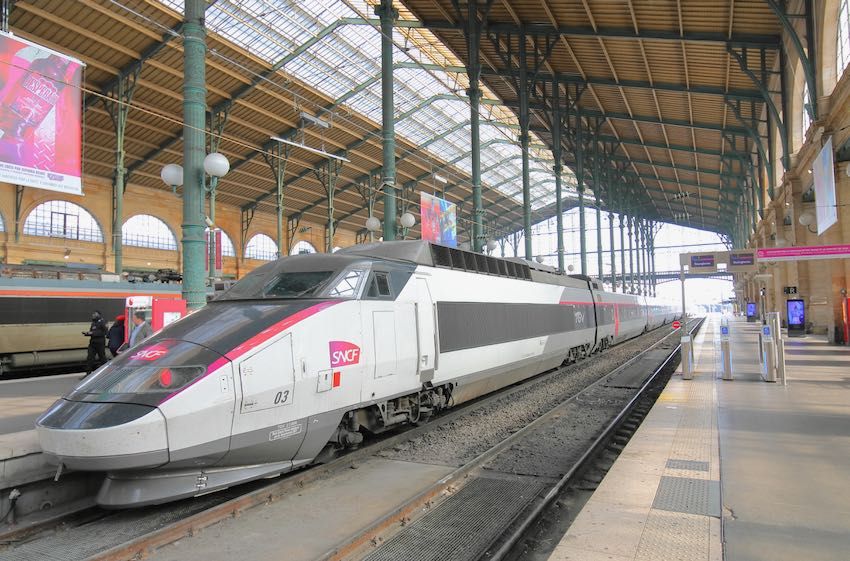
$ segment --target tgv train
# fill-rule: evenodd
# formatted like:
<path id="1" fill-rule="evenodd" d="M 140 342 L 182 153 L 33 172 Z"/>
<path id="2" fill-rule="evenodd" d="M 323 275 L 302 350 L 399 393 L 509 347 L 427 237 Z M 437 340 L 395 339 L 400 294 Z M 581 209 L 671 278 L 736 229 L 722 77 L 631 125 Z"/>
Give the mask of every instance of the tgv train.
<path id="1" fill-rule="evenodd" d="M 463 402 L 576 359 L 671 321 L 678 314 L 671 306 L 642 297 L 605 292 L 590 278 L 563 275 L 548 267 L 516 259 L 501 259 L 419 241 L 403 241 L 361 245 L 335 253 L 289 256 L 258 268 L 202 309 L 173 324 L 94 373 L 37 419 L 37 430 L 44 452 L 71 469 L 108 472 L 96 501 L 104 507 L 121 507 L 159 503 L 218 490 L 243 481 L 276 475 L 327 458 L 342 448 L 359 445 L 365 434 L 381 432 L 404 423 L 421 423 L 436 411 Z"/>

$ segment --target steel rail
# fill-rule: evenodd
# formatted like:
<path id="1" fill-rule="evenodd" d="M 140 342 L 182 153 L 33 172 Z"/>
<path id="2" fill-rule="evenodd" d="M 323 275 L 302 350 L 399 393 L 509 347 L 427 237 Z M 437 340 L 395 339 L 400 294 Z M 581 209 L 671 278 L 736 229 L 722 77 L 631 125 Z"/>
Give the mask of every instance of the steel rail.
<path id="1" fill-rule="evenodd" d="M 317 561 L 341 561 L 353 556 L 360 558 L 366 556 L 356 554 L 369 543 L 375 543 L 383 539 L 382 533 L 393 530 L 396 525 L 405 526 L 416 511 L 429 506 L 432 500 L 441 495 L 452 495 L 459 489 L 455 486 L 468 478 L 491 459 L 510 446 L 522 439 L 540 425 L 560 414 L 562 410 L 628 367 L 664 342 L 670 337 L 676 335 L 677 331 L 672 332 L 578 392 L 560 403 L 521 429 L 513 433 L 500 442 L 480 454 L 466 464 L 454 470 L 417 495 L 409 499 L 364 529 L 358 531 L 318 558 Z M 681 345 L 677 345 L 670 353 L 659 368 L 654 371 L 628 404 L 603 432 L 579 460 L 577 466 L 582 464 L 595 453 L 595 449 L 608 437 L 610 432 L 631 409 L 657 375 L 678 353 Z M 559 482 L 558 492 L 549 492 L 544 498 L 539 509 L 535 508 L 532 519 L 522 525 L 523 532 L 568 481 L 562 479 L 564 483 Z M 693 333 L 703 322 L 704 318 L 697 321 L 696 326 L 688 333 Z M 574 466 L 567 475 L 572 476 L 578 469 Z M 513 540 L 512 544 L 522 536 L 520 532 Z M 487 561 L 494 561 L 494 557 L 487 556 Z"/>
<path id="2" fill-rule="evenodd" d="M 605 445 L 623 421 L 633 410 L 635 406 L 658 376 L 681 351 L 681 342 L 649 377 L 638 391 L 621 411 L 609 424 L 567 473 L 556 483 L 515 528 L 495 553 L 487 557 L 488 561 L 503 561 L 525 534 L 528 529 L 561 493 L 570 482 L 581 472 L 588 462 L 596 456 L 601 448 Z M 701 318 L 689 332 L 692 336 L 704 323 L 705 318 Z"/>

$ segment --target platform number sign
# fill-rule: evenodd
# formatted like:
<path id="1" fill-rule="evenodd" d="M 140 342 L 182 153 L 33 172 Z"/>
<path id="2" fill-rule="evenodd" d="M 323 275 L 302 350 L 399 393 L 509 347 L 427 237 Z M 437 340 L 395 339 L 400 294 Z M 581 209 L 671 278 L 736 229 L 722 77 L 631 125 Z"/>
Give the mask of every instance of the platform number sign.
<path id="1" fill-rule="evenodd" d="M 721 326 L 720 328 L 720 332 L 722 336 L 728 336 L 729 334 L 729 327 L 727 326 Z"/>
<path id="2" fill-rule="evenodd" d="M 681 328 L 681 322 L 677 320 L 672 323 L 672 328 L 675 330 L 677 330 Z"/>

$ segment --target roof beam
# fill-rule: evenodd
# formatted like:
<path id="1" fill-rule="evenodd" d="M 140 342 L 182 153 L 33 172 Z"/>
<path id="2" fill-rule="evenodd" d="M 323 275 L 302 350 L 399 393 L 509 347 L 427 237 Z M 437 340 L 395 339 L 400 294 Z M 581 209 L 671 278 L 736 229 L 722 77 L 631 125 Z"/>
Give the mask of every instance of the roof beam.
<path id="1" fill-rule="evenodd" d="M 681 171 L 720 176 L 722 177 L 737 178 L 742 177 L 741 175 L 728 173 L 717 170 L 701 168 L 681 164 L 656 161 L 643 160 L 621 156 L 609 156 L 610 159 L 627 163 L 634 164 L 667 168 Z"/>
<path id="2" fill-rule="evenodd" d="M 781 37 L 777 35 L 735 34 L 730 35 L 714 32 L 689 32 L 669 31 L 657 29 L 643 29 L 638 32 L 633 28 L 598 28 L 579 26 L 555 26 L 535 23 L 520 25 L 505 23 L 489 22 L 486 27 L 490 32 L 519 34 L 523 32 L 527 36 L 570 37 L 591 37 L 632 40 L 691 42 L 726 45 L 737 47 L 780 49 Z M 421 26 L 434 31 L 452 31 L 463 32 L 464 24 L 456 24 L 443 21 L 426 21 L 422 22 Z"/>
<path id="3" fill-rule="evenodd" d="M 666 83 L 635 80 L 616 80 L 611 78 L 590 76 L 586 77 L 569 75 L 558 75 L 559 83 L 578 83 L 605 86 L 664 91 L 723 96 L 728 98 L 764 102 L 761 92 L 755 89 L 736 89 L 728 90 L 718 86 L 689 86 L 685 84 Z M 425 64 L 414 62 L 396 62 L 393 67 L 398 68 L 419 69 L 431 71 L 442 71 L 452 73 L 466 73 L 466 68 L 462 66 L 444 66 L 437 64 Z M 512 78 L 513 74 L 509 69 L 501 69 L 482 68 L 482 75 Z M 553 74 L 545 72 L 539 72 L 535 74 L 539 80 L 551 83 L 554 78 Z"/>

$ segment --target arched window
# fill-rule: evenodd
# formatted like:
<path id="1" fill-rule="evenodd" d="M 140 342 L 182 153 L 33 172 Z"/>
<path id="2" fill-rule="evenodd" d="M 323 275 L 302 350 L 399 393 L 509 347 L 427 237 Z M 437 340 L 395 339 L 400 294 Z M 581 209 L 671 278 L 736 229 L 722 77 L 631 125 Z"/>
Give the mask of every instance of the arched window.
<path id="1" fill-rule="evenodd" d="M 234 246 L 231 239 L 224 230 L 221 230 L 222 250 L 222 257 L 236 257 Z M 209 234 L 210 228 L 207 228 L 206 231 L 207 237 Z"/>
<path id="2" fill-rule="evenodd" d="M 177 242 L 175 236 L 165 222 L 158 218 L 150 215 L 136 215 L 127 220 L 122 227 L 122 245 L 167 250 L 177 250 Z"/>
<path id="3" fill-rule="evenodd" d="M 2 214 L 0 214 L 0 232 L 6 231 L 5 230 L 5 226 Z"/>
<path id="4" fill-rule="evenodd" d="M 83 208 L 71 202 L 58 200 L 52 200 L 38 205 L 27 217 L 24 224 L 24 234 L 30 235 L 62 238 L 103 243 L 102 231 L 93 216 Z"/>
<path id="5" fill-rule="evenodd" d="M 270 261 L 278 258 L 278 250 L 277 245 L 273 239 L 267 235 L 263 234 L 255 234 L 248 242 L 245 249 L 245 258 L 264 260 Z"/>
<path id="6" fill-rule="evenodd" d="M 291 255 L 316 253 L 315 247 L 307 241 L 302 240 L 294 245 L 290 253 Z"/>
<path id="7" fill-rule="evenodd" d="M 804 81 L 803 97 L 802 120 L 802 137 L 805 138 L 807 132 L 812 123 L 811 118 L 810 110 L 812 102 L 810 93 L 808 87 L 808 83 Z"/>
<path id="8" fill-rule="evenodd" d="M 837 69 L 837 76 L 839 80 L 850 62 L 850 0 L 841 0 L 839 10 L 836 57 Z"/>

